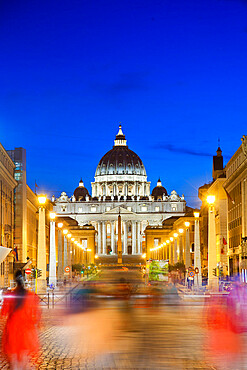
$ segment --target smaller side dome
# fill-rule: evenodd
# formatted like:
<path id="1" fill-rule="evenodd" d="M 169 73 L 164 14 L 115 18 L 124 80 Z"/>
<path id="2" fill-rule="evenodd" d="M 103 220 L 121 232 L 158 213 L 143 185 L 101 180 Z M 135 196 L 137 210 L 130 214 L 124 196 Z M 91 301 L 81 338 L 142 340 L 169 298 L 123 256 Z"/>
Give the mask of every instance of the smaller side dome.
<path id="1" fill-rule="evenodd" d="M 74 192 L 74 196 L 76 200 L 77 201 L 86 200 L 86 196 L 90 197 L 89 196 L 89 193 L 87 189 L 84 186 L 84 182 L 83 184 L 82 178 L 79 183 L 79 187 L 76 188 Z"/>
<path id="2" fill-rule="evenodd" d="M 160 199 L 162 199 L 164 194 L 166 196 L 168 195 L 167 190 L 163 187 L 160 179 L 158 179 L 157 184 L 157 185 L 152 191 L 152 196 L 153 196 L 155 200 Z"/>

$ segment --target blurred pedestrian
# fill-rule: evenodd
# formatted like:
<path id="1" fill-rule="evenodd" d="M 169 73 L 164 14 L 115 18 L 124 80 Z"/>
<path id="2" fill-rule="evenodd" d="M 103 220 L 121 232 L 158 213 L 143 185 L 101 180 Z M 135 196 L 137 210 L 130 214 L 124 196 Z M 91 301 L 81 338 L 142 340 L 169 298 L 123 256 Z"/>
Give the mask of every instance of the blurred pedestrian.
<path id="1" fill-rule="evenodd" d="M 40 319 L 39 299 L 35 294 L 25 289 L 24 285 L 24 281 L 21 270 L 18 270 L 15 274 L 16 288 L 5 295 L 1 312 L 2 316 L 7 318 L 5 327 L 3 331 L 2 340 L 2 348 L 3 352 L 7 357 L 10 363 L 11 369 L 26 369 L 30 368 L 29 362 L 30 360 L 30 356 L 36 354 L 39 349 L 39 344 L 37 326 Z"/>

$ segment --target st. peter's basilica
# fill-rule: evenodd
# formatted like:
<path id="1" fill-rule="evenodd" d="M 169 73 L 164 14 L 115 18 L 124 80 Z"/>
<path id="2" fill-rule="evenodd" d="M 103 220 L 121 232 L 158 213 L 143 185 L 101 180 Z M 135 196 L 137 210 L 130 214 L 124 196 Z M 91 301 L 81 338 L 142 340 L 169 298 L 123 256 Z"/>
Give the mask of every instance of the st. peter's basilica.
<path id="1" fill-rule="evenodd" d="M 145 229 L 148 225 L 152 226 L 161 227 L 164 220 L 173 216 L 179 217 L 185 215 L 186 203 L 183 196 L 181 198 L 174 189 L 169 195 L 159 178 L 156 186 L 150 191 L 150 183 L 147 179 L 147 174 L 143 163 L 139 156 L 128 147 L 126 138 L 120 125 L 119 130 L 114 142 L 113 148 L 106 153 L 100 160 L 95 172 L 94 182 L 91 183 L 92 188 L 91 195 L 84 185 L 82 179 L 72 195 L 68 195 L 63 191 L 60 197 L 55 200 L 55 210 L 58 216 L 66 217 L 74 220 L 79 228 L 88 225 L 92 226 L 96 229 L 95 251 L 99 256 L 116 255 L 117 251 L 118 222 L 117 221 L 119 213 L 121 215 L 122 225 L 122 244 L 123 255 L 141 255 L 145 244 Z M 81 242 L 87 248 L 87 240 L 82 239 Z"/>

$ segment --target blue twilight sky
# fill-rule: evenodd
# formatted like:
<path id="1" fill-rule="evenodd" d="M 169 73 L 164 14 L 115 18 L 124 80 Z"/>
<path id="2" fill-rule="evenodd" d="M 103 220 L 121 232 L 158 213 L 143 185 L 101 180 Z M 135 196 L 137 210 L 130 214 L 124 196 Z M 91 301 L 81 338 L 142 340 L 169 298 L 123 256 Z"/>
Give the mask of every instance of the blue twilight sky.
<path id="1" fill-rule="evenodd" d="M 200 205 L 197 199 L 197 187 L 211 180 L 212 158 L 217 148 L 219 137 L 225 164 L 240 145 L 242 135 L 247 133 L 247 0 L 52 0 L 0 0 L 0 140 L 5 148 L 24 147 L 27 151 L 27 176 L 30 187 L 34 190 L 35 178 L 40 191 L 48 191 L 50 195 L 65 191 L 71 196 L 81 177 L 90 192 L 96 167 L 101 158 L 112 146 L 120 120 L 130 148 L 138 154 L 144 163 L 152 189 L 160 176 L 169 193 L 174 189 L 180 194 L 184 193 L 189 206 Z"/>

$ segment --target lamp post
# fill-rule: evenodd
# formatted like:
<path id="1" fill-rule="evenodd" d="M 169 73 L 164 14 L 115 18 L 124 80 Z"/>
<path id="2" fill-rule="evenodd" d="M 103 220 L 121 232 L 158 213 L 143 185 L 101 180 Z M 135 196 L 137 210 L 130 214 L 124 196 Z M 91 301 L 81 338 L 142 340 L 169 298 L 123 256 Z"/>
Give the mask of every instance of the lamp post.
<path id="1" fill-rule="evenodd" d="M 190 245 L 190 232 L 189 228 L 190 226 L 190 222 L 186 221 L 185 224 L 186 229 L 185 238 L 185 267 L 187 270 L 189 266 L 190 268 L 191 262 Z"/>
<path id="2" fill-rule="evenodd" d="M 179 262 L 181 262 L 181 264 L 184 260 L 183 245 L 183 236 L 184 230 L 185 229 L 181 228 L 177 231 L 179 231 Z"/>
<path id="3" fill-rule="evenodd" d="M 65 272 L 65 267 L 67 267 L 68 263 L 68 248 L 66 235 L 68 234 L 68 230 L 67 229 L 63 229 L 64 241 L 64 246 L 63 263 L 63 275 Z"/>
<path id="4" fill-rule="evenodd" d="M 169 247 L 170 261 L 169 260 L 170 264 L 173 264 L 174 263 L 173 256 L 173 246 L 172 241 L 173 243 L 173 237 L 170 237 L 170 244 L 169 245 L 170 249 Z"/>
<path id="5" fill-rule="evenodd" d="M 178 256 L 177 245 L 177 240 L 178 234 L 176 233 L 173 234 L 174 238 L 174 263 L 175 265 L 178 261 L 178 257 L 177 259 Z"/>
<path id="6" fill-rule="evenodd" d="M 62 230 L 63 224 L 62 222 L 58 222 L 57 227 L 58 225 L 58 280 L 60 280 L 61 281 L 63 277 L 63 268 L 62 251 Z"/>
<path id="7" fill-rule="evenodd" d="M 201 260 L 200 243 L 199 224 L 199 219 L 200 213 L 197 211 L 194 212 L 195 221 L 194 240 L 194 267 L 197 267 L 199 271 L 196 278 L 196 283 L 199 288 L 202 284 L 201 265 Z"/>
<path id="8" fill-rule="evenodd" d="M 214 271 L 217 271 L 217 261 L 216 242 L 215 221 L 215 209 L 214 205 L 215 201 L 215 196 L 211 195 L 210 194 L 207 198 L 208 206 L 209 204 L 208 215 L 208 284 L 209 288 L 217 289 L 218 287 L 218 277 L 214 275 Z"/>
<path id="9" fill-rule="evenodd" d="M 87 277 L 88 279 L 88 252 L 91 252 L 91 249 L 85 248 L 86 256 L 86 263 Z"/>
<path id="10" fill-rule="evenodd" d="M 46 268 L 47 264 L 46 257 L 46 242 L 45 221 L 45 207 L 46 201 L 47 199 L 45 195 L 40 195 L 39 197 L 38 195 L 39 209 L 38 234 L 38 241 L 37 262 L 37 269 L 41 270 L 42 274 L 37 280 L 37 286 L 38 292 L 41 292 L 46 291 Z"/>
<path id="11" fill-rule="evenodd" d="M 69 276 L 71 279 L 72 275 L 72 258 L 71 253 L 72 255 L 71 237 L 72 237 L 71 233 L 68 233 L 67 235 L 68 251 L 68 265 L 70 269 Z"/>
<path id="12" fill-rule="evenodd" d="M 49 285 L 51 285 L 52 284 L 55 288 L 56 284 L 56 255 L 55 236 L 55 223 L 56 213 L 52 212 L 50 212 L 50 244 L 49 263 Z"/>

